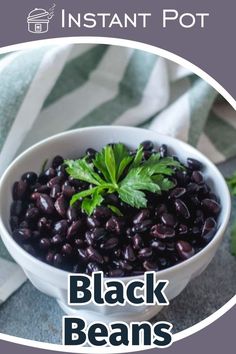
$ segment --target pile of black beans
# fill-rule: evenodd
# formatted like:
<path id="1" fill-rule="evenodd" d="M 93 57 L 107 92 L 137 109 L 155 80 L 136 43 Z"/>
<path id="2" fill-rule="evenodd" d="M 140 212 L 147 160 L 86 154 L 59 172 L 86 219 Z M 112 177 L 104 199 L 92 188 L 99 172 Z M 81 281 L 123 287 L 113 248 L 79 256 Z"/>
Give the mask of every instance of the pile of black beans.
<path id="1" fill-rule="evenodd" d="M 103 271 L 105 276 L 110 277 L 135 276 L 151 270 L 158 271 L 175 265 L 191 257 L 203 249 L 213 238 L 217 229 L 217 218 L 221 207 L 218 199 L 204 179 L 204 174 L 200 171 L 204 168 L 200 162 L 188 157 L 185 171 L 176 170 L 172 178 L 175 185 L 172 189 L 159 195 L 148 192 L 148 204 L 146 209 L 136 209 L 122 202 L 116 194 L 108 194 L 102 206 L 96 208 L 92 215 L 88 216 L 81 211 L 79 200 L 71 207 L 69 202 L 73 194 L 89 187 L 87 183 L 71 178 L 67 173 L 62 156 L 55 156 L 49 168 L 38 175 L 34 172 L 27 172 L 23 174 L 20 180 L 14 183 L 12 190 L 13 201 L 10 212 L 10 222 L 13 238 L 26 251 L 40 260 L 61 269 L 72 272 L 83 272 L 90 274 L 95 271 Z M 161 157 L 169 156 L 166 144 L 156 149 L 151 141 L 146 141 L 142 143 L 144 150 L 144 159 L 149 158 L 151 154 L 160 153 Z M 109 209 L 106 205 L 114 205 L 121 211 L 124 216 L 118 216 Z M 86 152 L 88 159 L 93 159 L 97 152 L 90 147 Z M 134 155 L 134 150 L 129 152 Z"/>

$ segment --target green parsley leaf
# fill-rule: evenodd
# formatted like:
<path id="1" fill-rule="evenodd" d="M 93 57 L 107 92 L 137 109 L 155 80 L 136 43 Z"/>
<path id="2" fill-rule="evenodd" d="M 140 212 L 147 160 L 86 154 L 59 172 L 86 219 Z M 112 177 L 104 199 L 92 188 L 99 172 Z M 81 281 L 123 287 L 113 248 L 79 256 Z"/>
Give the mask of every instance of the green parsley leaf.
<path id="1" fill-rule="evenodd" d="M 140 145 L 136 153 L 133 161 L 132 164 L 131 164 L 129 169 L 131 169 L 139 166 L 141 163 L 143 156 L 143 147 L 144 146 Z"/>
<path id="2" fill-rule="evenodd" d="M 115 214 L 119 216 L 123 216 L 123 214 L 116 206 L 112 205 L 107 205 L 108 208 L 112 210 Z"/>
<path id="3" fill-rule="evenodd" d="M 129 152 L 123 143 L 105 146 L 101 151 L 97 153 L 92 163 L 90 163 L 84 158 L 77 160 L 66 160 L 68 174 L 74 178 L 90 183 L 90 188 L 75 194 L 72 198 L 70 203 L 74 204 L 77 200 L 81 200 L 81 207 L 84 212 L 90 215 L 96 207 L 100 205 L 104 200 L 105 195 L 114 192 L 118 193 L 120 199 L 124 202 L 136 208 L 142 208 L 147 206 L 147 198 L 145 192 L 160 193 L 168 190 L 174 187 L 174 183 L 167 177 L 172 175 L 176 169 L 182 169 L 183 167 L 179 162 L 174 159 L 169 157 L 161 158 L 159 153 L 154 154 L 147 160 L 143 162 L 143 148 L 141 145 L 134 156 L 130 156 Z M 110 205 L 111 210 L 118 215 L 122 214 L 117 207 Z"/>
<path id="4" fill-rule="evenodd" d="M 169 176 L 173 174 L 174 172 L 173 167 L 180 169 L 183 169 L 183 166 L 177 161 L 171 157 L 168 157 L 160 159 L 160 155 L 158 154 L 153 154 L 146 162 L 145 160 L 144 166 L 148 169 L 145 171 L 149 174 L 160 174 Z"/>
<path id="5" fill-rule="evenodd" d="M 116 163 L 114 153 L 112 146 L 108 145 L 105 148 L 105 163 L 107 170 L 109 174 L 110 181 L 115 185 L 116 183 Z"/>
<path id="6" fill-rule="evenodd" d="M 70 205 L 73 205 L 74 203 L 82 198 L 86 197 L 90 195 L 91 195 L 96 192 L 96 190 L 100 187 L 96 187 L 89 189 L 81 191 L 81 192 L 74 194 L 70 201 Z"/>
<path id="7" fill-rule="evenodd" d="M 141 166 L 141 167 L 134 168 L 130 170 L 124 179 L 120 182 L 119 186 L 122 187 L 126 186 L 130 188 L 133 188 L 133 190 L 146 190 L 154 193 L 160 190 L 159 186 L 153 182 L 149 175 L 146 172 L 146 168 L 145 168 Z"/>
<path id="8" fill-rule="evenodd" d="M 134 207 L 139 208 L 145 208 L 147 205 L 147 200 L 144 192 L 137 190 L 136 190 L 134 194 L 134 190 L 132 187 L 128 186 L 121 186 L 119 189 L 119 195 L 122 201 Z"/>
<path id="9" fill-rule="evenodd" d="M 94 160 L 93 161 L 94 166 L 99 170 L 100 170 L 104 177 L 107 182 L 111 182 L 110 179 L 109 173 L 107 169 L 107 167 L 105 161 L 105 148 L 104 148 L 99 152 L 97 153 Z"/>
<path id="10" fill-rule="evenodd" d="M 90 216 L 96 207 L 101 205 L 103 198 L 101 194 L 100 195 L 98 188 L 91 197 L 92 198 L 87 198 L 83 199 L 81 207 L 84 212 Z"/>
<path id="11" fill-rule="evenodd" d="M 98 185 L 104 182 L 98 174 L 94 172 L 93 165 L 88 163 L 84 157 L 83 159 L 75 160 L 65 160 L 65 164 L 69 167 L 66 168 L 67 173 L 74 178 L 83 181 L 93 184 Z"/>
<path id="12" fill-rule="evenodd" d="M 170 180 L 167 178 L 161 175 L 155 175 L 153 176 L 152 177 L 152 181 L 157 184 L 159 185 L 161 191 L 167 191 L 173 188 L 174 188 L 175 184 Z"/>

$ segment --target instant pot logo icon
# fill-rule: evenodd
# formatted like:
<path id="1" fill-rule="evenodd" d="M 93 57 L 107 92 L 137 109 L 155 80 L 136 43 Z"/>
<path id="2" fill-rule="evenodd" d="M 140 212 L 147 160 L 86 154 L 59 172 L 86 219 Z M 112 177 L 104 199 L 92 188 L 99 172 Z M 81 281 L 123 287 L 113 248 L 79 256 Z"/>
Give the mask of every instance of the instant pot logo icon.
<path id="1" fill-rule="evenodd" d="M 48 28 L 50 20 L 52 19 L 54 15 L 54 11 L 56 4 L 54 3 L 48 11 L 42 8 L 36 8 L 29 12 L 27 19 L 28 27 L 28 31 L 32 33 L 44 33 L 48 32 Z"/>

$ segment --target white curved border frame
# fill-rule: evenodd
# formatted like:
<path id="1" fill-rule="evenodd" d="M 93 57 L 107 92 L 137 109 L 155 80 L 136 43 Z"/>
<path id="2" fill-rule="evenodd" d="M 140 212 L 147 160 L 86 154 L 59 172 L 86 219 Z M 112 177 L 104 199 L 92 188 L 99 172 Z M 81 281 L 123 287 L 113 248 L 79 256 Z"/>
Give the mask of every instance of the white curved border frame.
<path id="1" fill-rule="evenodd" d="M 139 42 L 123 39 L 100 37 L 68 37 L 64 38 L 59 38 L 33 41 L 9 46 L 0 49 L 0 54 L 37 47 L 42 45 L 61 44 L 75 43 L 84 44 L 104 44 L 128 47 L 141 50 L 161 56 L 174 62 L 188 69 L 200 77 L 207 82 L 227 100 L 232 107 L 236 110 L 236 101 L 228 91 L 211 76 L 201 69 L 187 60 L 175 54 L 163 49 Z M 43 349 L 61 352 L 78 353 L 78 349 L 82 353 L 120 353 L 121 349 L 114 347 L 103 347 L 99 348 L 89 347 L 68 347 L 57 344 L 53 344 L 20 338 L 0 333 L 0 340 L 11 342 L 17 344 Z M 218 319 L 236 305 L 236 294 L 229 301 L 213 314 L 196 324 L 184 330 L 173 335 L 173 341 L 175 342 L 187 337 L 203 329 Z M 140 346 L 136 347 L 122 347 L 122 352 L 134 352 L 156 348 L 155 346 Z"/>

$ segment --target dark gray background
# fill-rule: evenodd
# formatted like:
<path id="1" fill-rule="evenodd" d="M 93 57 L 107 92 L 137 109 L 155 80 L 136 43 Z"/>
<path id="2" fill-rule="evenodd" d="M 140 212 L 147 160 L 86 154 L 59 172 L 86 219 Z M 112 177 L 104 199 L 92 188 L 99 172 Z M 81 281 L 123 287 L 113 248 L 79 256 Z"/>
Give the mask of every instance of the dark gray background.
<path id="1" fill-rule="evenodd" d="M 123 38 L 151 44 L 170 51 L 183 57 L 200 67 L 217 80 L 232 96 L 236 97 L 235 65 L 236 61 L 236 53 L 234 46 L 236 3 L 231 0 L 177 0 L 128 0 L 124 1 L 110 0 L 55 0 L 57 6 L 55 16 L 50 25 L 50 30 L 47 34 L 36 35 L 27 33 L 26 17 L 29 11 L 35 7 L 42 7 L 49 8 L 53 1 L 43 0 L 29 0 L 19 1 L 11 0 L 5 1 L 1 0 L 0 17 L 0 47 L 23 42 L 49 38 L 75 36 L 97 36 Z M 125 12 L 151 12 L 152 16 L 149 27 L 145 29 L 133 29 L 129 31 L 117 28 L 109 29 L 79 29 L 64 30 L 60 28 L 60 19 L 58 15 L 62 6 L 71 11 L 74 9 L 78 12 L 117 12 L 121 14 Z M 177 343 L 164 351 L 168 353 L 183 354 L 187 353 L 212 352 L 220 354 L 224 351 L 228 354 L 235 353 L 234 342 L 236 308 L 235 307 L 226 314 L 207 328 Z M 161 19 L 163 8 L 174 8 L 180 11 L 189 12 L 211 12 L 205 29 L 184 29 L 173 23 L 168 29 L 163 29 Z M 14 354 L 43 353 L 43 350 L 27 347 L 21 347 L 12 343 L 0 342 L 0 352 Z M 157 350 L 152 350 L 148 352 L 153 354 Z"/>

